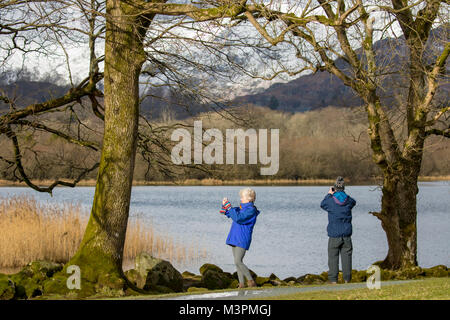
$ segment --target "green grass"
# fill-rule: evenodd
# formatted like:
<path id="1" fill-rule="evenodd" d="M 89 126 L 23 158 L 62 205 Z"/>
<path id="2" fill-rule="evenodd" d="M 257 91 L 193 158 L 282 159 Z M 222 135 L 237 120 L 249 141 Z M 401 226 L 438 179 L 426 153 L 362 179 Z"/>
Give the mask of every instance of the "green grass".
<path id="1" fill-rule="evenodd" d="M 348 289 L 328 291 L 330 287 L 334 289 L 338 289 L 340 285 L 320 284 L 322 285 L 299 285 L 293 286 L 298 288 L 317 287 L 323 287 L 323 290 L 311 292 L 303 292 L 292 294 L 273 296 L 275 297 L 255 297 L 255 299 L 272 300 L 450 300 L 450 278 L 444 277 L 442 278 L 429 278 L 421 280 L 412 280 L 407 281 L 403 284 L 391 284 L 388 282 L 382 282 L 382 287 L 378 290 L 376 289 L 370 290 L 366 288 L 356 289 Z M 127 300 L 137 300 L 168 299 L 187 295 L 206 294 L 233 291 L 237 289 L 223 289 L 221 290 L 208 290 L 200 292 L 161 294 L 140 295 L 120 297 L 113 297 L 101 296 L 91 297 L 88 299 Z M 71 297 L 52 295 L 36 297 L 39 300 L 49 300 L 70 299 Z M 268 288 L 258 287 L 260 288 L 247 288 L 244 290 L 263 290 Z M 280 287 L 272 287 L 275 289 Z"/>
<path id="2" fill-rule="evenodd" d="M 336 291 L 321 291 L 298 293 L 265 298 L 263 299 L 272 300 L 450 300 L 450 278 L 432 278 L 421 280 L 417 280 L 403 284 L 398 284 L 392 285 L 386 284 L 384 287 L 382 282 L 381 289 L 373 289 L 371 290 L 367 288 Z"/>

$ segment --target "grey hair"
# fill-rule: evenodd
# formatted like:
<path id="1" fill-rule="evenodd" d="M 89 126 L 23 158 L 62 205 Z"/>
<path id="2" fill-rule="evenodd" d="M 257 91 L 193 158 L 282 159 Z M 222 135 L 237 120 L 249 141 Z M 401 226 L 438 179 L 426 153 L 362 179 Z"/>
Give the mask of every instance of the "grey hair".
<path id="1" fill-rule="evenodd" d="M 249 201 L 250 201 L 254 202 L 256 198 L 256 193 L 253 189 L 249 188 L 245 188 L 241 190 L 240 190 L 239 194 L 241 198 L 243 198 Z"/>

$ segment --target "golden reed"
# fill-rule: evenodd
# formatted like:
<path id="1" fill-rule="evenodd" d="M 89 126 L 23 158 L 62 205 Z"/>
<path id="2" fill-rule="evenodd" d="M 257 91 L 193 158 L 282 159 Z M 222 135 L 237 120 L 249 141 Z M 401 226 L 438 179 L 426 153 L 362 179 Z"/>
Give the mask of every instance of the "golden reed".
<path id="1" fill-rule="evenodd" d="M 0 196 L 0 272 L 15 272 L 31 261 L 40 260 L 48 260 L 56 262 L 65 263 L 74 255 L 81 241 L 90 214 L 80 204 L 66 203 L 57 204 L 39 202 L 35 198 L 28 196 L 15 196 L 7 198 Z M 166 235 L 162 236 L 156 232 L 151 224 L 138 217 L 131 217 L 128 225 L 124 253 L 124 269 L 131 264 L 137 254 L 144 251 L 150 253 L 154 256 L 180 264 L 188 263 L 200 258 L 204 258 L 208 255 L 205 250 L 193 245 L 189 246 L 181 245 L 171 237 Z"/>

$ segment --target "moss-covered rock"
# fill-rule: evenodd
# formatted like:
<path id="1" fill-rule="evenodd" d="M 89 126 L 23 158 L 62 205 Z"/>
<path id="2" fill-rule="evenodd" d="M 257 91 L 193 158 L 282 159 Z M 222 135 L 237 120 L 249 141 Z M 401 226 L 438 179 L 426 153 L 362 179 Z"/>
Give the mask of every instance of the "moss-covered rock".
<path id="1" fill-rule="evenodd" d="M 200 273 L 202 276 L 202 283 L 205 287 L 210 288 L 222 289 L 227 288 L 234 288 L 238 286 L 238 276 L 236 271 L 232 274 L 225 272 L 219 267 L 213 264 L 206 263 L 200 267 Z M 250 275 L 251 273 L 253 280 L 258 278 L 257 274 L 253 271 L 249 269 Z M 236 286 L 233 284 L 236 283 Z"/>
<path id="2" fill-rule="evenodd" d="M 297 278 L 297 283 L 305 285 L 314 284 L 321 284 L 325 282 L 323 278 L 319 275 L 311 274 L 307 274 Z"/>
<path id="3" fill-rule="evenodd" d="M 350 282 L 365 282 L 367 279 L 367 272 L 364 270 L 360 271 L 356 270 L 352 270 L 352 281 Z"/>
<path id="4" fill-rule="evenodd" d="M 326 270 L 325 272 L 323 272 L 320 274 L 321 278 L 325 281 L 324 282 L 328 281 L 328 273 Z"/>
<path id="5" fill-rule="evenodd" d="M 10 300 L 14 298 L 15 294 L 15 285 L 13 281 L 7 278 L 3 277 L 1 277 L 0 280 L 0 300 Z"/>
<path id="6" fill-rule="evenodd" d="M 126 271 L 125 270 L 124 274 L 127 279 L 134 285 L 137 287 L 142 289 L 144 287 L 146 279 L 142 276 L 141 275 L 137 270 L 133 269 L 130 269 Z"/>
<path id="7" fill-rule="evenodd" d="M 56 294 L 59 292 L 63 291 L 64 294 L 68 293 L 68 289 L 66 283 L 66 279 L 61 277 L 53 277 L 43 282 L 43 288 L 44 292 L 48 292 L 52 294 Z"/>
<path id="8" fill-rule="evenodd" d="M 203 273 L 202 278 L 202 282 L 205 286 L 207 288 L 211 290 L 222 289 L 228 288 L 232 282 L 233 278 L 223 272 L 220 272 L 212 270 L 208 270 Z"/>
<path id="9" fill-rule="evenodd" d="M 239 284 L 239 281 L 235 279 L 233 279 L 229 286 L 230 289 L 234 289 L 238 288 Z"/>
<path id="10" fill-rule="evenodd" d="M 81 284 L 81 289 L 69 289 L 67 286 L 68 275 L 63 272 L 59 272 L 49 278 L 42 283 L 43 293 L 46 295 L 55 296 L 64 296 L 69 299 L 84 298 L 95 295 L 96 294 L 95 285 L 91 283 L 83 282 Z"/>
<path id="11" fill-rule="evenodd" d="M 275 280 L 271 280 L 271 283 L 275 286 L 285 286 L 288 284 L 282 280 L 278 279 L 273 279 Z"/>
<path id="12" fill-rule="evenodd" d="M 45 261 L 39 260 L 41 261 L 35 261 L 28 264 L 22 271 L 27 270 L 28 270 L 33 273 L 33 277 L 39 277 L 42 279 L 46 279 L 53 276 L 56 273 L 62 270 L 63 268 L 63 264 L 53 262 L 49 261 Z"/>
<path id="13" fill-rule="evenodd" d="M 96 290 L 98 293 L 102 293 L 105 289 L 111 294 L 112 291 L 116 292 L 118 296 L 124 295 L 123 294 L 123 292 L 126 288 L 127 287 L 125 279 L 121 276 L 115 273 L 103 273 L 98 276 L 97 281 L 94 286 Z"/>
<path id="14" fill-rule="evenodd" d="M 181 274 L 183 278 L 195 277 L 196 275 L 193 273 L 186 271 L 185 271 Z"/>
<path id="15" fill-rule="evenodd" d="M 280 279 L 273 273 L 271 273 L 269 277 L 270 280 Z"/>
<path id="16" fill-rule="evenodd" d="M 285 281 L 281 280 L 273 273 L 269 276 L 270 283 L 275 286 L 287 285 L 287 283 Z"/>
<path id="17" fill-rule="evenodd" d="M 138 296 L 142 294 L 142 293 L 137 291 L 130 287 L 126 288 L 124 292 L 125 292 L 125 296 Z"/>
<path id="18" fill-rule="evenodd" d="M 449 275 L 448 268 L 444 265 L 439 265 L 429 268 L 423 268 L 424 276 L 429 277 L 448 277 Z"/>
<path id="19" fill-rule="evenodd" d="M 0 280 L 6 280 L 10 279 L 10 276 L 9 275 L 0 273 Z"/>
<path id="20" fill-rule="evenodd" d="M 164 286 L 162 286 L 156 285 L 151 288 L 159 293 L 164 294 L 174 293 L 175 291 L 168 287 Z"/>
<path id="21" fill-rule="evenodd" d="M 15 283 L 16 289 L 16 297 L 21 298 L 32 298 L 43 294 L 44 290 L 44 283 L 50 279 L 56 273 L 63 269 L 63 265 L 49 261 L 33 261 L 28 264 L 19 272 L 15 274 L 11 275 L 11 280 Z M 65 287 L 65 281 L 64 284 Z"/>
<path id="22" fill-rule="evenodd" d="M 135 258 L 135 269 L 140 276 L 136 278 L 142 277 L 146 281 L 143 283 L 138 283 L 137 287 L 145 290 L 149 290 L 153 287 L 158 286 L 163 286 L 169 288 L 175 292 L 179 292 L 183 291 L 183 278 L 180 272 L 175 269 L 170 262 L 160 259 L 152 257 L 150 254 L 142 253 Z"/>
<path id="23" fill-rule="evenodd" d="M 397 273 L 396 272 L 392 270 L 380 269 L 380 275 L 381 281 L 393 280 L 396 279 L 397 275 Z"/>
<path id="24" fill-rule="evenodd" d="M 270 278 L 268 277 L 256 277 L 255 280 L 255 284 L 256 282 L 257 286 L 262 286 L 267 283 L 270 283 Z"/>
<path id="25" fill-rule="evenodd" d="M 223 270 L 219 267 L 213 264 L 206 263 L 201 266 L 199 270 L 201 275 L 202 275 L 207 271 L 213 271 L 221 273 L 223 273 Z"/>
<path id="26" fill-rule="evenodd" d="M 297 278 L 293 277 L 289 277 L 282 280 L 287 283 L 288 283 L 292 281 L 296 282 Z"/>
<path id="27" fill-rule="evenodd" d="M 204 287 L 204 285 L 202 281 L 202 276 L 200 275 L 196 275 L 192 273 L 186 271 L 182 273 L 183 281 L 183 287 L 185 291 L 191 287 Z"/>
<path id="28" fill-rule="evenodd" d="M 396 280 L 417 279 L 420 276 L 424 275 L 424 272 L 422 268 L 415 266 L 417 267 L 413 267 L 402 269 L 396 272 L 395 277 Z"/>

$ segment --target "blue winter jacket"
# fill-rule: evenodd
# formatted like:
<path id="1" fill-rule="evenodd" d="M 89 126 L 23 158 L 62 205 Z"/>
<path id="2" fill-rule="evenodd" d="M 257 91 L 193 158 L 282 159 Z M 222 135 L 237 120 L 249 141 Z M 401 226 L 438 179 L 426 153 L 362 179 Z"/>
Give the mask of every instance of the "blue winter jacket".
<path id="1" fill-rule="evenodd" d="M 249 249 L 252 238 L 252 234 L 254 226 L 256 222 L 257 217 L 260 213 L 257 209 L 252 202 L 240 204 L 240 207 L 236 207 L 228 209 L 225 213 L 225 215 L 233 220 L 230 231 L 226 240 L 226 244 L 243 248 L 247 250 Z"/>
<path id="2" fill-rule="evenodd" d="M 328 221 L 327 232 L 329 237 L 337 238 L 340 237 L 348 237 L 352 235 L 352 223 L 351 225 L 352 217 L 352 208 L 356 205 L 356 201 L 352 198 L 342 191 L 338 191 L 333 194 L 327 194 L 321 203 L 320 207 L 328 212 Z"/>

